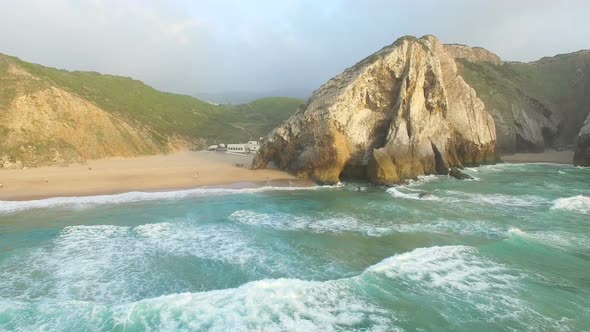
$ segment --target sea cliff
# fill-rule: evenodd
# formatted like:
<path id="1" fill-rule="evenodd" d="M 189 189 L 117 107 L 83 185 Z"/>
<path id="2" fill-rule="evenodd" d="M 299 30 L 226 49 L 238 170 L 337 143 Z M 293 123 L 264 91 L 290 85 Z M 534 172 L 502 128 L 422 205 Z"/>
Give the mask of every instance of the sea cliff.
<path id="1" fill-rule="evenodd" d="M 316 90 L 305 106 L 284 123 L 269 134 L 253 162 L 253 168 L 264 168 L 270 162 L 301 177 L 327 184 L 337 183 L 343 177 L 367 179 L 377 184 L 390 185 L 425 174 L 447 174 L 450 168 L 494 162 L 495 156 L 496 134 L 493 119 L 475 92 L 459 75 L 454 58 L 434 36 L 426 36 L 421 38 L 403 37 L 333 78 Z"/>

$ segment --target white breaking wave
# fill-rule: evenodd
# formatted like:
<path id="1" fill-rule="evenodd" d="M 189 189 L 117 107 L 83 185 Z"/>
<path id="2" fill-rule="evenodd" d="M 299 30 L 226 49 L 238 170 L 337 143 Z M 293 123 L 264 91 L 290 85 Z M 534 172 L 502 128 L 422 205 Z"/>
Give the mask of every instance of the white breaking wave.
<path id="1" fill-rule="evenodd" d="M 439 247 L 420 248 L 387 258 L 369 267 L 361 274 L 354 277 L 322 282 L 293 279 L 267 279 L 248 283 L 236 288 L 196 293 L 177 294 L 139 301 L 130 306 L 121 307 L 116 316 L 118 326 L 141 329 L 149 327 L 150 322 L 159 322 L 159 329 L 176 330 L 187 326 L 189 330 L 261 330 L 278 331 L 289 330 L 314 331 L 355 330 L 362 328 L 371 331 L 392 330 L 398 332 L 400 323 L 409 323 L 405 318 L 375 305 L 372 301 L 364 296 L 365 292 L 392 293 L 390 298 L 394 306 L 397 296 L 410 293 L 426 295 L 433 298 L 437 310 L 443 315 L 452 316 L 458 321 L 470 318 L 469 310 L 480 311 L 491 323 L 504 320 L 536 322 L 537 326 L 526 325 L 520 326 L 533 329 L 556 325 L 554 321 L 538 313 L 525 302 L 514 295 L 523 276 L 512 272 L 505 266 L 480 256 L 475 248 L 466 246 L 445 246 Z"/>
<path id="2" fill-rule="evenodd" d="M 405 192 L 403 191 L 404 187 L 392 187 L 387 189 L 387 192 L 392 196 L 396 198 L 408 199 L 417 200 L 425 200 L 430 201 L 435 200 L 439 200 L 439 198 L 429 193 L 423 193 L 414 191 L 405 187 L 406 191 L 411 191 L 409 192 Z M 421 194 L 424 194 L 423 197 L 420 197 Z"/>
<path id="3" fill-rule="evenodd" d="M 285 191 L 308 190 L 314 190 L 322 188 L 335 188 L 335 186 L 292 187 L 274 187 L 268 186 L 266 187 L 235 189 L 215 188 L 207 189 L 203 188 L 186 190 L 157 192 L 131 192 L 119 194 L 75 197 L 58 197 L 45 199 L 26 201 L 0 201 L 0 214 L 8 214 L 26 210 L 35 209 L 61 207 L 69 207 L 78 208 L 91 206 L 119 204 L 148 201 L 163 200 L 170 200 L 204 196 L 227 195 L 236 194 L 255 193 L 271 191 Z"/>
<path id="4" fill-rule="evenodd" d="M 531 195 L 525 195 L 517 196 L 501 194 L 480 194 L 449 190 L 444 191 L 448 196 L 446 197 L 436 196 L 430 193 L 424 192 L 424 193 L 412 188 L 405 188 L 402 186 L 389 188 L 386 190 L 390 195 L 397 198 L 416 200 L 439 201 L 452 203 L 465 202 L 488 205 L 498 205 L 516 207 L 535 207 L 544 205 L 548 202 L 546 199 L 539 196 Z M 423 194 L 423 197 L 419 197 Z"/>
<path id="5" fill-rule="evenodd" d="M 430 175 L 421 175 L 416 178 L 418 179 L 412 179 L 408 180 L 408 182 L 406 186 L 415 186 L 439 180 L 443 178 L 443 177 L 436 175 L 432 174 Z"/>
<path id="6" fill-rule="evenodd" d="M 259 331 L 318 331 L 355 330 L 369 325 L 369 331 L 398 330 L 393 327 L 393 321 L 390 313 L 376 306 L 366 299 L 351 293 L 345 280 L 323 282 L 305 281 L 297 279 L 266 279 L 245 284 L 237 288 L 196 293 L 176 294 L 137 302 L 119 312 L 117 325 L 133 329 L 145 329 L 150 327 L 148 323 L 159 317 L 158 329 L 170 331 L 178 330 L 237 331 L 255 330 Z"/>
<path id="7" fill-rule="evenodd" d="M 511 227 L 508 232 L 511 235 L 517 236 L 551 246 L 561 248 L 570 248 L 574 247 L 587 249 L 590 244 L 590 240 L 586 238 L 568 232 L 552 231 L 531 231 L 527 232 L 515 227 Z"/>
<path id="8" fill-rule="evenodd" d="M 553 203 L 552 210 L 563 210 L 575 212 L 585 214 L 590 214 L 590 197 L 582 195 L 576 196 L 556 199 Z"/>
<path id="9" fill-rule="evenodd" d="M 469 202 L 479 204 L 500 205 L 514 207 L 535 207 L 542 206 L 548 203 L 548 200 L 542 197 L 533 195 L 520 195 L 520 196 L 500 194 L 480 194 L 463 192 L 459 191 L 448 190 L 445 192 L 451 196 L 443 198 L 443 200 L 451 202 Z"/>
<path id="10" fill-rule="evenodd" d="M 382 227 L 373 225 L 360 221 L 353 217 L 340 217 L 336 216 L 325 218 L 320 217 L 316 218 L 308 217 L 303 217 L 282 213 L 269 214 L 265 213 L 260 213 L 249 210 L 240 210 L 232 213 L 229 217 L 230 220 L 244 224 L 271 228 L 281 230 L 287 230 L 308 231 L 316 233 L 330 233 L 353 232 L 361 233 L 371 236 L 381 236 L 393 233 L 395 231 L 390 227 Z"/>
<path id="11" fill-rule="evenodd" d="M 341 217 L 336 216 L 328 217 L 304 217 L 283 213 L 261 213 L 250 210 L 239 210 L 232 213 L 228 218 L 232 221 L 248 225 L 286 231 L 307 231 L 317 233 L 335 233 L 350 232 L 363 234 L 376 237 L 386 236 L 396 233 L 415 233 L 419 232 L 440 233 L 450 233 L 477 236 L 495 239 L 506 237 L 507 232 L 505 228 L 488 221 L 474 220 L 465 220 L 455 221 L 442 219 L 417 223 L 383 223 L 376 225 L 367 220 L 360 220 L 351 216 Z"/>
<path id="12" fill-rule="evenodd" d="M 500 264 L 479 257 L 475 248 L 466 246 L 445 246 L 437 247 L 420 248 L 388 258 L 370 267 L 365 271 L 382 273 L 391 278 L 405 278 L 412 282 L 419 283 L 420 287 L 426 286 L 440 288 L 448 292 L 459 291 L 467 293 L 488 291 L 494 289 L 503 289 L 510 288 L 519 277 L 505 273 L 509 270 Z"/>
<path id="13" fill-rule="evenodd" d="M 235 331 L 254 330 L 277 331 L 329 331 L 352 330 L 379 331 L 401 331 L 400 325 L 410 323 L 409 318 L 381 306 L 369 295 L 378 293 L 388 298 L 393 308 L 404 303 L 402 299 L 410 294 L 431 297 L 433 309 L 445 316 L 453 317 L 454 321 L 471 320 L 472 311 L 478 311 L 490 322 L 496 323 L 508 320 L 519 329 L 554 328 L 556 323 L 549 318 L 539 314 L 517 296 L 522 276 L 503 265 L 481 256 L 475 248 L 466 246 L 443 246 L 416 249 L 384 259 L 355 277 L 324 281 L 308 281 L 297 279 L 266 279 L 250 282 L 236 288 L 166 295 L 132 302 L 123 301 L 111 308 L 92 301 L 70 300 L 55 302 L 51 300 L 33 304 L 16 300 L 3 303 L 1 309 L 14 317 L 13 326 L 20 330 L 55 329 L 75 329 L 184 330 Z M 105 236 L 117 237 L 129 228 L 100 228 Z M 165 224 L 148 229 L 134 229 L 140 233 L 149 236 L 160 234 L 159 227 L 166 228 Z M 20 312 L 36 311 L 36 315 L 13 315 Z M 129 272 L 128 267 L 117 272 L 123 274 Z"/>
<path id="14" fill-rule="evenodd" d="M 159 284 L 166 275 L 157 276 L 151 266 L 155 258 L 165 256 L 193 257 L 242 266 L 247 270 L 253 268 L 268 272 L 270 268 L 280 270 L 287 275 L 297 269 L 304 269 L 294 261 L 307 262 L 299 257 L 290 259 L 282 253 L 274 253 L 257 246 L 255 239 L 230 227 L 205 225 L 201 226 L 192 226 L 178 222 L 141 225 L 133 228 L 129 227 L 108 225 L 66 227 L 54 241 L 13 261 L 5 261 L 0 267 L 0 293 L 24 300 L 34 299 L 39 294 L 63 300 L 86 300 L 107 303 L 135 299 L 139 288 L 147 290 L 161 288 Z"/>
<path id="15" fill-rule="evenodd" d="M 381 282 L 395 285 L 394 289 L 379 287 L 379 291 L 392 292 L 393 298 L 400 292 L 429 297 L 431 303 L 435 303 L 435 310 L 443 316 L 452 317 L 454 321 L 471 321 L 473 317 L 469 310 L 478 311 L 486 322 L 502 325 L 502 321 L 507 320 L 521 325 L 514 330 L 536 330 L 551 329 L 562 330 L 566 327 L 563 321 L 550 318 L 538 312 L 528 303 L 517 295 L 524 289 L 521 283 L 527 276 L 504 265 L 481 256 L 477 249 L 472 247 L 459 245 L 451 246 L 420 248 L 390 257 L 368 268 L 362 275 L 370 284 L 375 282 L 371 276 L 384 277 Z"/>
<path id="16" fill-rule="evenodd" d="M 407 223 L 397 224 L 392 226 L 396 231 L 404 233 L 422 232 L 450 234 L 449 233 L 482 237 L 486 238 L 495 239 L 504 238 L 506 235 L 506 229 L 498 226 L 492 222 L 483 220 L 457 220 L 457 221 L 442 219 L 441 219 L 430 222 L 412 223 Z"/>
<path id="17" fill-rule="evenodd" d="M 64 228 L 55 239 L 34 250 L 24 251 L 17 257 L 0 262 L 0 299 L 5 296 L 16 300 L 31 301 L 41 296 L 64 301 L 94 301 L 100 303 L 113 303 L 135 301 L 142 294 L 151 294 L 152 290 L 163 289 L 175 290 L 186 289 L 186 280 L 157 265 L 163 259 L 169 261 L 186 258 L 193 262 L 218 263 L 228 264 L 252 276 L 330 278 L 342 273 L 339 263 L 307 256 L 286 245 L 259 241 L 252 233 L 244 232 L 232 225 L 200 224 L 190 220 L 180 220 L 173 222 L 147 224 L 134 227 L 109 225 L 81 226 L 72 226 Z"/>

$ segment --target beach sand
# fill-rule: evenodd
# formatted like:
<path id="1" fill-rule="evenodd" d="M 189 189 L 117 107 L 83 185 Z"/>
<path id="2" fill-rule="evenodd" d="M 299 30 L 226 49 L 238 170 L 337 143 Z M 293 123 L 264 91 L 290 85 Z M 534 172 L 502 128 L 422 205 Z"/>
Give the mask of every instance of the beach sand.
<path id="1" fill-rule="evenodd" d="M 501 158 L 504 162 L 509 163 L 546 163 L 569 164 L 573 164 L 573 160 L 574 152 L 569 150 L 563 151 L 559 151 L 547 149 L 542 153 L 518 153 L 510 155 L 503 155 Z"/>
<path id="2" fill-rule="evenodd" d="M 239 155 L 205 151 L 191 152 L 186 151 L 167 155 L 150 156 L 128 159 L 119 158 L 89 161 L 85 164 L 75 164 L 63 167 L 56 166 L 16 170 L 0 170 L 0 200 L 26 200 L 66 196 L 86 196 L 104 194 L 113 194 L 134 191 L 157 191 L 209 187 L 249 187 L 266 185 L 268 179 L 271 185 L 284 186 L 295 185 L 300 186 L 313 185 L 308 181 L 299 180 L 287 173 L 276 169 L 250 170 L 253 155 Z M 244 164 L 240 168 L 237 164 Z"/>
<path id="3" fill-rule="evenodd" d="M 297 179 L 288 173 L 275 169 L 251 170 L 250 166 L 253 156 L 201 151 L 195 152 L 187 151 L 166 155 L 148 156 L 128 159 L 118 158 L 90 161 L 85 164 L 75 164 L 67 166 L 55 166 L 16 170 L 0 170 L 0 200 L 27 200 L 67 196 L 85 196 L 120 193 L 134 191 L 158 191 L 210 187 L 226 187 L 237 188 L 261 186 L 269 184 L 275 186 L 310 186 L 313 182 Z M 547 150 L 543 153 L 520 153 L 502 156 L 503 161 L 509 163 L 552 163 L 571 164 L 573 159 L 573 151 L 563 151 Z M 241 168 L 235 164 L 242 164 Z"/>

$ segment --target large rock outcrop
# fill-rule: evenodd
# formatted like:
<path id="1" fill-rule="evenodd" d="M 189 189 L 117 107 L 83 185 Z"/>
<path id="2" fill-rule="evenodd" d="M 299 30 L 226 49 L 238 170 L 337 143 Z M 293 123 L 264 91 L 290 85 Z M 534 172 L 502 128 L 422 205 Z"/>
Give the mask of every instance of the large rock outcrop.
<path id="1" fill-rule="evenodd" d="M 574 166 L 590 166 L 590 113 L 584 123 L 584 124 L 579 133 L 576 142 L 576 147 L 574 157 Z"/>
<path id="2" fill-rule="evenodd" d="M 269 134 L 253 162 L 253 168 L 264 168 L 270 162 L 301 177 L 309 178 L 320 183 L 337 183 L 341 177 L 366 178 L 377 184 L 391 185 L 424 174 L 447 174 L 449 167 L 494 162 L 496 134 L 493 120 L 474 91 L 459 75 L 453 58 L 434 36 L 426 36 L 420 39 L 404 37 L 348 69 L 316 90 L 306 105 L 282 125 Z"/>

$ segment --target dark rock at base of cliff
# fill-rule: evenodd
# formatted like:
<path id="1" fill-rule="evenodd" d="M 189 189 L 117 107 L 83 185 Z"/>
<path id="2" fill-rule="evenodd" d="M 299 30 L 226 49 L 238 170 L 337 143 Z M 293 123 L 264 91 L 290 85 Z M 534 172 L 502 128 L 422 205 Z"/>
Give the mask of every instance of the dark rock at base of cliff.
<path id="1" fill-rule="evenodd" d="M 585 121 L 583 126 L 580 131 L 576 141 L 576 147 L 574 157 L 574 166 L 590 166 L 590 113 Z"/>
<path id="2" fill-rule="evenodd" d="M 463 172 L 459 169 L 455 167 L 452 167 L 449 172 L 449 174 L 450 176 L 459 180 L 471 180 L 474 178 L 469 175 Z"/>

